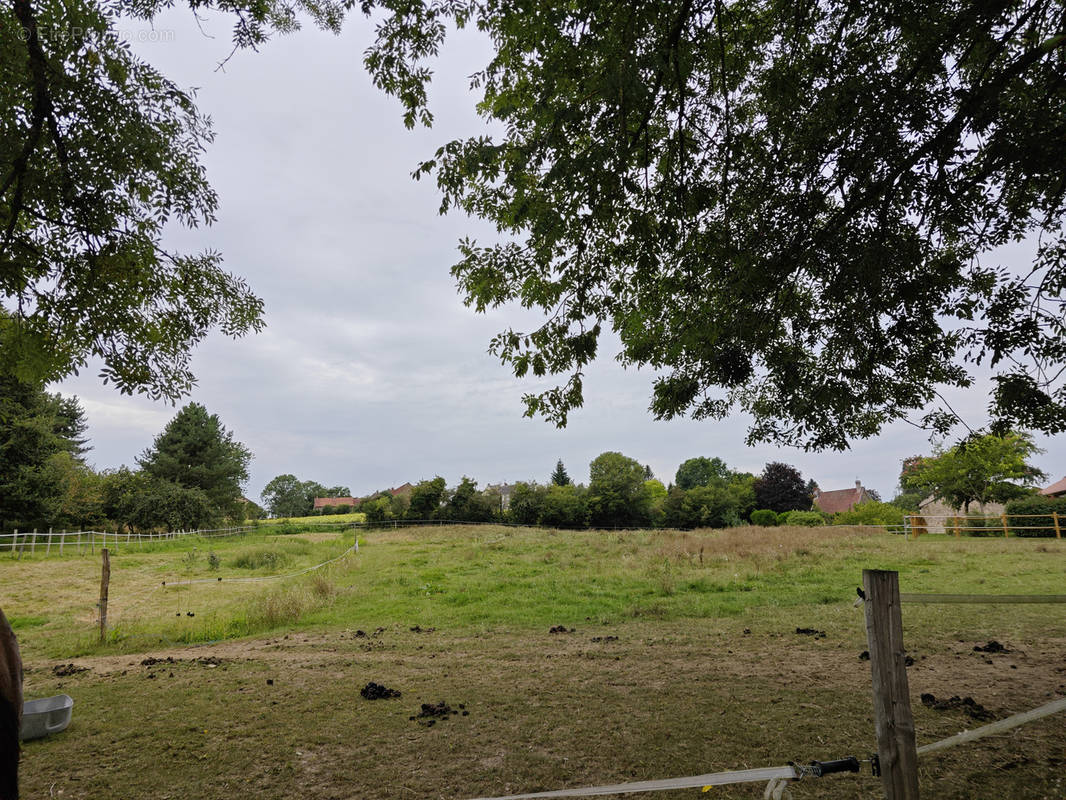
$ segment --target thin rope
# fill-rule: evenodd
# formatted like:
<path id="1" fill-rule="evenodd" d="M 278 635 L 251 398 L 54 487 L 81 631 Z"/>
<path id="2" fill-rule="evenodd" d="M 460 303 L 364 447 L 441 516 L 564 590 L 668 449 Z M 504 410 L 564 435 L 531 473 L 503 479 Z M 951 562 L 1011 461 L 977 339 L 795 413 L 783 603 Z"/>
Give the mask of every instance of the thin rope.
<path id="1" fill-rule="evenodd" d="M 207 583 L 231 583 L 240 582 L 245 583 L 262 582 L 274 580 L 281 580 L 306 574 L 343 559 L 352 552 L 358 552 L 358 538 L 355 543 L 341 554 L 334 558 L 296 572 L 280 575 L 249 577 L 221 577 L 202 579 L 196 579 L 180 581 L 163 581 L 161 585 L 166 587 Z"/>

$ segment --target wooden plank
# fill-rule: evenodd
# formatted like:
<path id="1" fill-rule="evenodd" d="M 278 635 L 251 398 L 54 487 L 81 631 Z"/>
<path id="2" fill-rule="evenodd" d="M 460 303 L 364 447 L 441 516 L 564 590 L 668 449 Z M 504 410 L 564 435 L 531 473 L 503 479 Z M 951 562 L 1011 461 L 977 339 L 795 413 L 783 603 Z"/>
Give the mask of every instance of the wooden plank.
<path id="1" fill-rule="evenodd" d="M 900 597 L 897 571 L 863 570 L 863 583 L 866 597 L 865 612 L 873 691 L 874 716 L 883 789 L 886 800 L 917 800 L 919 796 L 915 731 L 905 664 Z"/>
<path id="2" fill-rule="evenodd" d="M 900 595 L 900 600 L 905 603 L 917 603 L 936 604 L 940 603 L 957 604 L 1053 604 L 1066 603 L 1066 595 L 978 595 L 956 594 L 925 594 L 905 593 Z"/>

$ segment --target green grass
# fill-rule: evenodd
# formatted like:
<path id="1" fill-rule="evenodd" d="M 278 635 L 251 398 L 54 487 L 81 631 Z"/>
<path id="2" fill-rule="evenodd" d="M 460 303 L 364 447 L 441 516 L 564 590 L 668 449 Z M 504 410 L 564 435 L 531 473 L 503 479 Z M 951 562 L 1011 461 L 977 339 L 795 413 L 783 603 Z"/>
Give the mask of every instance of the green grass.
<path id="1" fill-rule="evenodd" d="M 1059 594 L 1066 583 L 1066 542 L 922 537 L 918 542 L 873 531 L 785 528 L 682 532 L 565 532 L 491 526 L 360 531 L 360 550 L 312 573 L 283 577 L 344 554 L 353 544 L 352 531 L 276 535 L 266 526 L 248 536 L 119 552 L 112 557 L 111 634 L 106 645 L 97 643 L 93 609 L 99 587 L 99 556 L 0 558 L 1 604 L 13 620 L 26 658 L 28 697 L 67 692 L 76 698 L 75 722 L 67 733 L 26 746 L 24 778 L 27 796 L 151 798 L 164 793 L 199 798 L 314 796 L 328 798 L 468 797 L 689 774 L 867 754 L 874 748 L 863 615 L 853 604 L 863 568 L 896 569 L 904 592 Z M 960 713 L 932 712 L 916 702 L 919 693 L 972 696 L 1000 716 L 1034 707 L 1061 691 L 1066 653 L 1066 609 L 1060 606 L 905 606 L 905 641 L 917 664 L 909 671 L 920 745 L 974 725 Z M 1066 796 L 1059 768 L 1066 730 L 1058 718 L 921 763 L 923 792 L 937 798 Z M 796 797 L 878 797 L 878 783 L 868 776 L 803 781 Z M 471 714 L 428 728 L 410 720 L 421 702 L 465 703 Z M 365 702 L 357 692 L 370 679 L 404 691 L 401 700 Z M 715 789 L 718 798 L 761 798 L 763 786 Z M 50 667 L 75 659 L 91 671 L 59 679 Z M 987 657 L 972 648 L 993 638 L 1013 652 Z M 141 666 L 145 653 L 173 656 L 174 663 Z M 798 626 L 826 631 L 824 640 L 795 634 Z M 576 632 L 548 635 L 554 624 Z"/>
<path id="2" fill-rule="evenodd" d="M 366 523 L 366 514 L 358 511 L 346 514 L 312 515 L 302 517 L 267 519 L 252 522 L 248 524 L 265 525 L 293 524 L 298 525 L 321 525 L 329 523 Z"/>

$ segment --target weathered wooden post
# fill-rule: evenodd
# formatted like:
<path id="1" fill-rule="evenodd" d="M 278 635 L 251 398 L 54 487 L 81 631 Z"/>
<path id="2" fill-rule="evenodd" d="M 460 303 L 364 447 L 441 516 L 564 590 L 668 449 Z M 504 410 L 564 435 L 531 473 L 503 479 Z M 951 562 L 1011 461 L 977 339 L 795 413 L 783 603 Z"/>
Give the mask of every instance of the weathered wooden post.
<path id="1" fill-rule="evenodd" d="M 872 679 L 875 726 L 883 788 L 886 800 L 915 800 L 919 797 L 918 788 L 917 754 L 914 722 L 911 708 L 903 642 L 898 573 L 894 571 L 864 570 L 865 613 Z"/>
<path id="2" fill-rule="evenodd" d="M 1002 526 L 1005 538 L 1009 537 L 1008 523 L 1006 514 L 1001 514 L 1001 520 Z"/>
<path id="3" fill-rule="evenodd" d="M 102 557 L 102 574 L 99 605 L 100 613 L 100 641 L 102 645 L 106 640 L 107 620 L 107 611 L 110 571 L 109 551 L 106 547 L 101 549 Z"/>
<path id="4" fill-rule="evenodd" d="M 1056 535 L 1056 538 L 1061 538 L 1061 531 L 1059 519 L 1057 512 L 1053 512 L 1053 516 Z"/>

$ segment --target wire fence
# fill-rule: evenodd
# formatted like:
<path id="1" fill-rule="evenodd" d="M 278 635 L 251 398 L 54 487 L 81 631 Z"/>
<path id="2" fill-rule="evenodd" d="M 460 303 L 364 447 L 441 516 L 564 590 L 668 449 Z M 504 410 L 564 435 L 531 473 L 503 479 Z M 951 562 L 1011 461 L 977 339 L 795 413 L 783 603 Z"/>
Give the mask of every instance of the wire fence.
<path id="1" fill-rule="evenodd" d="M 284 519 L 276 522 L 222 528 L 140 532 L 93 530 L 71 531 L 37 530 L 0 533 L 0 555 L 6 554 L 18 559 L 28 555 L 58 556 L 92 554 L 105 546 L 117 554 L 124 549 L 142 549 L 147 546 L 187 539 L 207 539 L 241 537 L 255 531 L 269 535 L 276 526 L 278 533 L 287 532 Z M 357 529 L 376 530 L 414 527 L 487 526 L 520 529 L 557 530 L 559 526 L 491 520 L 427 519 L 393 519 L 389 520 L 298 522 L 301 533 L 321 529 Z M 876 528 L 894 534 L 907 533 L 914 529 L 898 525 L 871 524 L 824 525 L 825 528 Z M 616 532 L 627 531 L 662 531 L 657 526 L 596 526 L 596 530 Z"/>
<path id="2" fill-rule="evenodd" d="M 904 517 L 904 533 L 914 539 L 926 534 L 990 537 L 1017 537 L 1062 538 L 1062 528 L 1066 522 L 1055 512 L 1047 514 L 1013 515 L 1009 514 L 945 515 L 908 515 Z"/>

